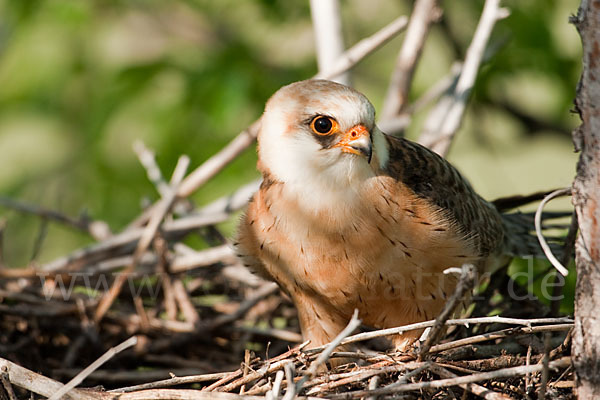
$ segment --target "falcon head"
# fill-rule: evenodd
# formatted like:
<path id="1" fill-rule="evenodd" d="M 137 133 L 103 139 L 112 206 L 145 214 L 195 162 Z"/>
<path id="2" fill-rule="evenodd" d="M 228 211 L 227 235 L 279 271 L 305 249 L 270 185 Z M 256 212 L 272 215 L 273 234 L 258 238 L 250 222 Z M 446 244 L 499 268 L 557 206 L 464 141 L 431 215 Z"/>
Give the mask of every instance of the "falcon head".
<path id="1" fill-rule="evenodd" d="M 357 190 L 359 186 L 375 174 L 376 170 L 383 167 L 388 160 L 386 140 L 375 124 L 375 109 L 365 96 L 351 88 L 334 82 L 323 80 L 306 80 L 285 86 L 275 93 L 267 103 L 262 119 L 262 125 L 258 136 L 259 150 L 259 167 L 263 172 L 267 172 L 276 179 L 299 191 L 311 191 L 312 196 L 316 193 L 334 193 L 350 190 Z"/>

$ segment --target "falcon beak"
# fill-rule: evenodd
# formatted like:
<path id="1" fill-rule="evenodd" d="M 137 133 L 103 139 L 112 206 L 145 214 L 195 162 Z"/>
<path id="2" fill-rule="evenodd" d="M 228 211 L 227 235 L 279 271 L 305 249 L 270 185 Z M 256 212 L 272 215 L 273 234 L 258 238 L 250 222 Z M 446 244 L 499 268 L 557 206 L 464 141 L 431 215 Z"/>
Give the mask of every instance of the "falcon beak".
<path id="1" fill-rule="evenodd" d="M 341 147 L 342 152 L 365 156 L 370 164 L 372 153 L 372 145 L 370 133 L 366 127 L 359 124 L 347 131 L 342 138 L 334 147 Z"/>

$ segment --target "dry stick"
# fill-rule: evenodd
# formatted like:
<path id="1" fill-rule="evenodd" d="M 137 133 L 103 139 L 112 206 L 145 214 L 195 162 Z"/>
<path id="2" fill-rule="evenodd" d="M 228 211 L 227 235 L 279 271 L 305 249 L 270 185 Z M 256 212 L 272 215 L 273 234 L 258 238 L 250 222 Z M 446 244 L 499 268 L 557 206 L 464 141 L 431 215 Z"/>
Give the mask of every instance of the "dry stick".
<path id="1" fill-rule="evenodd" d="M 48 397 L 52 396 L 57 391 L 65 385 L 61 383 L 22 367 L 12 362 L 2 358 L 0 358 L 0 368 L 6 368 L 10 382 L 14 385 L 43 396 Z M 81 390 L 76 389 L 71 392 L 72 397 L 70 396 L 67 397 L 71 398 L 75 397 L 80 400 L 98 400 L 104 397 L 100 396 Z"/>
<path id="2" fill-rule="evenodd" d="M 193 251 L 183 255 L 179 255 L 174 258 L 170 264 L 169 270 L 173 273 L 184 272 L 195 268 L 212 265 L 218 262 L 223 262 L 234 263 L 237 259 L 235 253 L 230 245 L 227 244 L 214 247 L 205 250 L 197 251 Z"/>
<path id="3" fill-rule="evenodd" d="M 14 390 L 10 382 L 8 375 L 8 369 L 6 365 L 5 364 L 0 371 L 0 379 L 5 390 L 8 396 L 9 400 L 17 400 L 17 398 L 14 392 Z"/>
<path id="4" fill-rule="evenodd" d="M 400 16 L 372 35 L 359 41 L 342 55 L 332 69 L 325 71 L 321 71 L 312 78 L 316 79 L 330 79 L 352 68 L 367 56 L 396 36 L 406 28 L 408 20 L 407 16 Z"/>
<path id="5" fill-rule="evenodd" d="M 577 212 L 573 211 L 570 224 L 567 235 L 564 240 L 563 253 L 560 261 L 563 266 L 568 266 L 569 263 L 572 257 L 578 230 Z M 564 278 L 561 279 L 557 273 L 555 274 L 553 293 L 552 292 L 553 298 L 551 302 L 551 315 L 555 315 L 559 314 L 564 286 Z"/>
<path id="6" fill-rule="evenodd" d="M 148 179 L 156 188 L 161 197 L 167 196 L 170 190 L 168 183 L 164 179 L 156 161 L 154 152 L 147 148 L 141 140 L 136 140 L 133 144 L 133 149 L 143 167 L 145 168 Z"/>
<path id="7" fill-rule="evenodd" d="M 504 394 L 498 393 L 479 385 L 472 383 L 468 383 L 459 385 L 461 388 L 487 400 L 510 400 L 513 398 Z M 457 375 L 439 365 L 434 363 L 430 367 L 429 369 L 436 374 L 443 378 L 457 378 Z"/>
<path id="8" fill-rule="evenodd" d="M 351 319 L 347 325 L 336 337 L 333 341 L 326 345 L 325 349 L 321 353 L 317 359 L 313 362 L 303 378 L 298 385 L 298 392 L 300 392 L 303 383 L 316 375 L 319 368 L 327 361 L 338 345 L 346 338 L 357 328 L 359 327 L 361 322 L 358 318 L 358 311 L 356 308 Z"/>
<path id="9" fill-rule="evenodd" d="M 115 253 L 119 254 L 136 245 L 143 234 L 144 229 L 138 228 L 137 229 L 127 230 L 104 241 L 74 251 L 68 255 L 57 259 L 42 266 L 41 269 L 48 272 L 58 271 L 67 269 L 72 265 L 80 265 L 95 262 Z M 167 239 L 180 237 L 187 233 L 202 227 L 217 224 L 225 221 L 231 217 L 226 213 L 221 214 L 205 215 L 192 215 L 172 221 L 165 221 L 161 228 L 164 237 Z"/>
<path id="10" fill-rule="evenodd" d="M 149 389 L 160 388 L 185 384 L 197 383 L 218 380 L 231 374 L 231 372 L 226 372 L 222 373 L 215 373 L 199 375 L 195 375 L 180 377 L 176 377 L 153 382 L 132 386 L 111 390 L 108 392 L 130 392 Z"/>
<path id="11" fill-rule="evenodd" d="M 120 344 L 110 349 L 95 361 L 83 370 L 50 397 L 49 400 L 58 400 L 67 394 L 84 380 L 88 376 L 117 354 L 134 345 L 137 343 L 137 337 L 133 336 Z"/>
<path id="12" fill-rule="evenodd" d="M 434 353 L 468 345 L 485 341 L 500 339 L 515 335 L 554 331 L 561 331 L 570 330 L 573 326 L 573 324 L 558 324 L 556 325 L 547 325 L 531 327 L 522 327 L 487 333 L 453 341 L 434 346 L 430 349 L 430 353 Z"/>
<path id="13" fill-rule="evenodd" d="M 544 253 L 552 265 L 564 276 L 568 276 L 568 271 L 553 254 L 542 233 L 541 222 L 544 206 L 551 200 L 556 197 L 563 195 L 570 194 L 572 190 L 570 186 L 567 188 L 559 189 L 546 196 L 540 203 L 536 211 L 534 223 L 537 237 Z"/>
<path id="14" fill-rule="evenodd" d="M 548 369 L 550 346 L 550 338 L 551 338 L 549 333 L 544 333 L 544 345 L 545 349 L 544 354 L 541 361 L 543 367 L 541 375 L 540 389 L 539 396 L 538 395 L 539 400 L 545 400 L 546 390 L 547 385 L 549 376 L 549 367 Z"/>
<path id="15" fill-rule="evenodd" d="M 436 389 L 489 380 L 521 376 L 527 373 L 538 372 L 543 369 L 543 365 L 534 365 L 529 367 L 523 366 L 509 368 L 493 371 L 452 378 L 414 383 L 411 383 L 390 388 L 385 387 L 372 391 L 364 390 L 347 392 L 342 394 L 330 396 L 331 399 L 346 398 L 356 398 L 373 395 L 380 395 L 407 392 L 425 389 Z M 572 364 L 570 357 L 565 357 L 549 363 L 549 369 L 555 369 L 565 368 Z"/>
<path id="16" fill-rule="evenodd" d="M 8 197 L 0 196 L 0 206 L 12 209 L 22 213 L 35 215 L 43 219 L 57 222 L 85 232 L 89 234 L 97 240 L 101 240 L 105 239 L 111 234 L 107 224 L 102 221 L 91 221 L 86 218 L 82 218 L 76 219 L 68 216 L 56 211 L 47 209 L 37 206 L 16 201 Z"/>
<path id="17" fill-rule="evenodd" d="M 494 316 L 492 317 L 479 317 L 460 319 L 452 319 L 446 321 L 446 325 L 462 325 L 467 326 L 471 324 L 485 324 L 500 323 L 525 326 L 526 327 L 537 324 L 568 324 L 572 325 L 573 320 L 568 318 L 551 318 L 529 319 L 519 319 Z M 384 329 L 353 335 L 342 341 L 342 345 L 356 342 L 369 340 L 375 338 L 399 334 L 409 331 L 422 329 L 431 327 L 435 324 L 435 320 L 431 320 L 398 327 Z M 325 347 L 321 347 L 312 349 L 305 351 L 310 353 L 320 351 Z"/>
<path id="18" fill-rule="evenodd" d="M 306 383 L 306 381 L 314 377 L 317 373 L 320 367 L 329 359 L 331 355 L 344 339 L 348 337 L 354 330 L 360 326 L 361 322 L 358 318 L 358 309 L 355 310 L 351 319 L 347 325 L 330 343 L 326 345 L 324 349 L 314 362 L 313 361 L 303 377 L 296 385 L 296 392 L 298 393 L 302 390 L 302 386 Z"/>
<path id="19" fill-rule="evenodd" d="M 300 345 L 270 360 L 265 362 L 263 366 L 258 370 L 251 373 L 246 376 L 219 388 L 219 382 L 218 382 L 202 390 L 204 391 L 210 391 L 215 389 L 219 392 L 229 392 L 238 388 L 243 385 L 251 382 L 283 368 L 288 361 L 287 358 L 299 353 L 309 342 L 305 342 Z M 236 371 L 237 376 L 241 376 L 242 370 Z"/>
<path id="20" fill-rule="evenodd" d="M 209 393 L 198 390 L 188 389 L 154 389 L 152 390 L 145 390 L 137 392 L 125 393 L 116 393 L 111 396 L 110 400 L 163 400 L 167 399 L 188 400 L 265 400 L 265 397 L 242 395 L 231 393 Z"/>
<path id="21" fill-rule="evenodd" d="M 476 276 L 476 270 L 474 265 L 470 264 L 463 264 L 459 281 L 453 294 L 447 302 L 443 310 L 436 319 L 434 324 L 425 341 L 419 350 L 418 357 L 418 361 L 422 361 L 433 344 L 437 343 L 442 334 L 445 323 L 448 319 L 455 311 L 460 302 L 462 301 L 466 294 L 472 290 L 475 284 Z"/>
<path id="22" fill-rule="evenodd" d="M 467 101 L 475 81 L 478 69 L 485 51 L 486 46 L 496 21 L 509 15 L 507 10 L 499 8 L 500 0 L 486 0 L 479 22 L 471 43 L 467 51 L 462 71 L 450 99 L 443 99 L 441 107 L 432 111 L 418 141 L 443 156 L 447 154 L 452 140 L 462 121 Z"/>
<path id="23" fill-rule="evenodd" d="M 198 313 L 191 301 L 188 294 L 186 289 L 181 279 L 176 278 L 173 283 L 173 287 L 175 298 L 179 307 L 185 318 L 186 322 L 195 325 L 201 320 Z"/>
<path id="24" fill-rule="evenodd" d="M 310 7 L 317 58 L 318 67 L 320 71 L 324 71 L 332 69 L 337 62 L 338 58 L 342 56 L 344 52 L 344 42 L 340 9 L 339 0 L 310 0 Z M 348 70 L 344 73 L 330 78 L 333 80 L 346 85 L 350 85 L 350 75 Z"/>
<path id="25" fill-rule="evenodd" d="M 393 71 L 388 88 L 381 115 L 381 119 L 388 120 L 393 118 L 401 113 L 407 102 L 414 72 L 422 51 L 427 36 L 429 31 L 430 24 L 441 15 L 441 11 L 438 7 L 437 0 L 419 0 L 414 3 L 413 11 L 410 18 L 403 43 L 396 62 L 396 66 Z"/>
<path id="26" fill-rule="evenodd" d="M 178 161 L 172 176 L 171 183 L 171 191 L 167 196 L 162 198 L 155 210 L 143 232 L 137 244 L 133 257 L 132 263 L 120 274 L 116 278 L 108 293 L 103 296 L 96 310 L 93 320 L 97 323 L 101 320 L 112 304 L 120 292 L 123 285 L 128 277 L 133 271 L 137 265 L 139 260 L 149 246 L 155 235 L 163 218 L 167 214 L 177 197 L 177 190 L 184 176 L 189 164 L 189 158 L 186 156 L 181 156 Z"/>
<path id="27" fill-rule="evenodd" d="M 286 384 L 287 382 L 286 392 L 282 400 L 293 400 L 296 396 L 296 387 L 294 381 L 294 375 L 295 371 L 294 367 L 294 363 L 291 361 L 284 365 L 284 369 L 286 377 Z"/>
<path id="28" fill-rule="evenodd" d="M 281 385 L 283 381 L 285 374 L 284 370 L 280 370 L 276 373 L 272 389 L 268 392 L 266 398 L 269 399 L 278 399 L 280 395 Z"/>
<path id="29" fill-rule="evenodd" d="M 371 391 L 375 390 L 378 387 L 380 378 L 379 379 L 379 375 L 374 375 L 370 380 L 368 386 L 368 390 Z M 377 400 L 377 396 L 370 396 L 366 398 L 368 399 L 366 400 Z"/>
<path id="30" fill-rule="evenodd" d="M 316 380 L 309 381 L 309 385 L 314 385 L 312 389 L 308 391 L 308 395 L 319 394 L 323 394 L 323 392 L 334 389 L 347 384 L 356 383 L 371 377 L 409 370 L 413 370 L 408 374 L 415 374 L 421 372 L 427 367 L 427 363 L 419 362 L 411 362 L 407 363 L 402 363 L 389 366 L 378 367 L 373 365 L 369 368 L 365 368 L 361 370 L 338 374 L 332 374 L 324 376 L 321 380 L 322 382 L 312 383 Z"/>
<path id="31" fill-rule="evenodd" d="M 39 255 L 44 241 L 47 235 L 48 220 L 42 218 L 38 234 L 36 236 L 33 246 L 32 253 L 29 264 L 34 265 L 36 260 Z"/>
<path id="32" fill-rule="evenodd" d="M 167 262 L 166 258 L 167 244 L 165 243 L 163 238 L 157 236 L 154 241 L 155 245 L 154 248 L 162 250 L 158 256 L 157 271 L 162 282 L 163 296 L 167 320 L 174 321 L 177 319 L 177 305 L 171 276 L 168 272 Z"/>
<path id="33" fill-rule="evenodd" d="M 241 376 L 247 376 L 248 373 L 250 368 L 250 364 L 251 360 L 250 359 L 251 355 L 249 349 L 245 349 L 244 360 L 242 367 L 243 367 L 243 375 Z M 240 388 L 240 394 L 244 394 L 246 390 L 246 386 L 242 385 Z"/>

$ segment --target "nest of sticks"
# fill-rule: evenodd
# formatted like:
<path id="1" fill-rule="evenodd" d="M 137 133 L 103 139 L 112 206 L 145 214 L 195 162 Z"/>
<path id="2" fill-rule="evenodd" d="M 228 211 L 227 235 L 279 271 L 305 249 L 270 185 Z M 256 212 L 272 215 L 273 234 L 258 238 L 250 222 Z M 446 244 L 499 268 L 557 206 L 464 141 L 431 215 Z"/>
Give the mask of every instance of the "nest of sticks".
<path id="1" fill-rule="evenodd" d="M 460 285 L 437 320 L 387 330 L 369 331 L 354 317 L 344 332 L 329 346 L 310 350 L 300 337 L 295 308 L 274 283 L 262 281 L 239 264 L 217 224 L 234 217 L 257 187 L 256 181 L 223 198 L 203 207 L 196 207 L 185 197 L 219 170 L 214 168 L 215 160 L 223 165 L 231 160 L 219 154 L 185 177 L 189 160 L 182 156 L 169 183 L 163 179 L 152 152 L 139 143 L 134 148 L 161 197 L 119 234 L 112 234 L 104 223 L 86 218 L 75 219 L 52 211 L 2 198 L 3 205 L 82 230 L 96 239 L 95 243 L 49 263 L 16 269 L 0 268 L 0 399 L 22 398 L 154 399 L 286 397 L 367 398 L 383 397 L 436 399 L 481 397 L 486 399 L 533 398 L 573 398 L 573 376 L 570 354 L 570 341 L 573 322 L 570 318 L 550 318 L 551 308 L 534 299 L 501 270 L 479 289 L 466 316 L 460 319 L 450 319 L 463 297 L 474 289 L 473 269 L 462 267 Z M 402 331 L 429 327 L 428 336 L 407 353 L 392 353 L 385 336 Z M 194 251 L 182 242 L 191 235 L 199 235 L 210 248 Z M 328 361 L 339 356 L 349 361 L 331 369 Z M 243 145 L 250 145 L 254 127 L 241 134 L 250 137 Z M 511 285 L 520 296 L 508 296 L 505 289 Z M 337 350 L 339 344 L 351 344 L 342 352 Z"/>

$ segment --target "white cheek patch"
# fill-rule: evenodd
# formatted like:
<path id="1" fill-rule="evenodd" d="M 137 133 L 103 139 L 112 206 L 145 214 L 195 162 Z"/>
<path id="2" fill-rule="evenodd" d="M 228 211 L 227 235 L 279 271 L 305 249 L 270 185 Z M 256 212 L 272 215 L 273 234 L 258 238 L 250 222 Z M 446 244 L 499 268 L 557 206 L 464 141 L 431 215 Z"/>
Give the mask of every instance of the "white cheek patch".
<path id="1" fill-rule="evenodd" d="M 379 161 L 379 166 L 382 170 L 386 167 L 389 160 L 389 153 L 388 144 L 386 139 L 381 131 L 375 126 L 371 135 L 373 144 L 374 153 L 376 154 Z"/>

